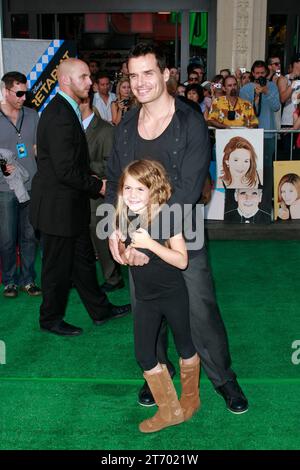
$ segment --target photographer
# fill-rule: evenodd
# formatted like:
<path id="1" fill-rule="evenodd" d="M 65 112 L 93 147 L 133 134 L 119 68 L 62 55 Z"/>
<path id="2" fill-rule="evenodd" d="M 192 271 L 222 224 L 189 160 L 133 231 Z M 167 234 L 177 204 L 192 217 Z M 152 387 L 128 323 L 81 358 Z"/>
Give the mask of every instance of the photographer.
<path id="1" fill-rule="evenodd" d="M 276 129 L 275 114 L 280 108 L 280 104 L 279 95 L 277 87 L 274 83 L 267 80 L 268 69 L 267 64 L 263 61 L 259 60 L 254 62 L 251 69 L 252 82 L 245 85 L 240 91 L 240 97 L 252 103 L 255 113 L 259 121 L 259 128 L 263 128 L 265 130 L 272 130 Z M 264 132 L 264 166 L 267 167 L 272 168 L 272 161 L 275 148 L 275 139 L 276 135 Z"/>
<path id="2" fill-rule="evenodd" d="M 278 80 L 282 75 L 281 74 L 281 63 L 280 59 L 277 55 L 268 57 L 268 72 L 267 79 L 277 84 Z"/>
<path id="3" fill-rule="evenodd" d="M 131 89 L 128 77 L 123 77 L 118 81 L 116 92 L 117 100 L 111 103 L 112 124 L 118 125 L 125 113 L 129 110 L 133 103 L 133 100 L 131 94 Z"/>
<path id="4" fill-rule="evenodd" d="M 41 290 L 35 283 L 36 274 L 34 267 L 35 262 L 36 242 L 34 230 L 29 220 L 29 206 L 22 197 L 18 198 L 12 186 L 13 175 L 17 173 L 17 165 L 24 169 L 29 176 L 24 183 L 24 188 L 30 197 L 32 180 L 37 170 L 35 157 L 36 145 L 36 130 L 38 122 L 38 113 L 24 105 L 27 92 L 27 80 L 25 75 L 16 71 L 7 72 L 1 79 L 1 88 L 3 99 L 0 105 L 0 148 L 5 149 L 0 152 L 3 158 L 0 182 L 0 256 L 2 263 L 2 280 L 4 287 L 3 295 L 7 298 L 14 298 L 18 296 L 19 290 L 25 291 L 29 296 L 41 296 Z M 19 270 L 16 261 L 16 249 L 18 244 L 20 251 L 21 265 Z M 15 158 L 15 164 L 11 157 L 11 153 Z"/>
<path id="5" fill-rule="evenodd" d="M 224 79 L 224 84 L 223 89 L 226 95 L 214 99 L 208 116 L 208 125 L 221 129 L 225 129 L 233 127 L 244 127 L 253 128 L 258 126 L 258 120 L 254 113 L 251 103 L 242 99 L 238 95 L 238 87 L 237 78 L 233 74 Z"/>

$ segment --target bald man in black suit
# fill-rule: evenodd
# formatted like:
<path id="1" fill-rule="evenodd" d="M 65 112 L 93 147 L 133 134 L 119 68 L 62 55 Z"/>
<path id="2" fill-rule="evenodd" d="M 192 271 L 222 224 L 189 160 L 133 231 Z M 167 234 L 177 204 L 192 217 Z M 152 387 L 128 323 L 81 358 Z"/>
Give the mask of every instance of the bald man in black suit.
<path id="1" fill-rule="evenodd" d="M 38 169 L 33 181 L 30 212 L 31 222 L 35 229 L 40 231 L 43 242 L 42 275 L 42 286 L 43 300 L 40 309 L 40 325 L 42 329 L 55 334 L 66 336 L 75 336 L 82 333 L 82 329 L 69 324 L 63 320 L 67 304 L 70 285 L 73 282 L 87 311 L 95 324 L 99 325 L 112 318 L 123 316 L 129 312 L 130 305 L 116 306 L 112 305 L 97 282 L 94 252 L 89 234 L 90 208 L 89 198 L 99 198 L 102 187 L 102 181 L 90 173 L 88 147 L 82 126 L 79 105 L 82 99 L 87 97 L 91 84 L 89 67 L 83 61 L 76 59 L 67 59 L 58 66 L 58 79 L 60 90 L 42 114 L 37 131 Z"/>

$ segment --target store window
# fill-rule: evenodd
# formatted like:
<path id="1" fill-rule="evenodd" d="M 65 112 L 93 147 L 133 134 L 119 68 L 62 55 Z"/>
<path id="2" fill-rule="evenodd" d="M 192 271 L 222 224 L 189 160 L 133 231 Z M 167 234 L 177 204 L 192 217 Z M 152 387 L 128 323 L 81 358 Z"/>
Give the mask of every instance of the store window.
<path id="1" fill-rule="evenodd" d="M 284 61 L 285 49 L 286 45 L 287 35 L 287 22 L 288 16 L 283 14 L 273 15 L 269 15 L 268 30 L 268 57 L 274 56 L 272 57 L 278 56 L 281 60 L 282 64 Z"/>
<path id="2" fill-rule="evenodd" d="M 133 45 L 140 41 L 155 41 L 163 47 L 167 55 L 168 64 L 173 65 L 178 65 L 178 53 L 180 49 L 181 28 L 180 21 L 170 12 L 160 12 L 156 13 L 113 13 L 85 14 L 84 29 L 80 46 L 80 55 L 86 58 L 92 58 L 99 61 L 101 69 L 113 73 L 119 70 L 122 62 L 127 57 L 128 51 Z"/>
<path id="3" fill-rule="evenodd" d="M 202 66 L 206 71 L 207 57 L 208 31 L 208 14 L 205 12 L 191 12 L 189 16 L 189 32 L 190 56 L 190 60 Z"/>
<path id="4" fill-rule="evenodd" d="M 17 38 L 29 39 L 29 24 L 28 15 L 26 14 L 13 14 L 15 15 L 11 15 L 11 25 L 12 37 Z"/>
<path id="5" fill-rule="evenodd" d="M 129 49 L 139 41 L 155 41 L 166 51 L 168 66 L 180 66 L 181 30 L 181 14 L 176 12 L 138 13 L 111 13 L 85 14 L 84 29 L 80 46 L 80 55 L 86 59 L 93 58 L 99 61 L 101 69 L 111 72 L 117 71 L 126 57 Z M 192 60 L 206 68 L 208 32 L 208 13 L 190 12 L 190 20 L 189 55 Z"/>

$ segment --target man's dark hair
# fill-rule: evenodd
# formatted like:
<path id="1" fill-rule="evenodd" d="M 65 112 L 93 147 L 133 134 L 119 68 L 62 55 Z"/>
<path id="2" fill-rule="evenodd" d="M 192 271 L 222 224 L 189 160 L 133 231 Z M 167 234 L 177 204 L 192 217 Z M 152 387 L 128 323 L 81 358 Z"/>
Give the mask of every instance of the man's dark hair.
<path id="1" fill-rule="evenodd" d="M 110 81 L 110 77 L 108 73 L 106 72 L 100 71 L 99 73 L 98 71 L 95 77 L 95 81 L 98 82 L 98 80 L 102 79 L 103 78 L 108 78 Z"/>
<path id="2" fill-rule="evenodd" d="M 143 43 L 141 42 L 131 48 L 131 49 L 128 56 L 128 61 L 132 58 L 136 58 L 147 55 L 148 54 L 152 54 L 156 57 L 157 64 L 161 72 L 165 72 L 164 71 L 167 67 L 166 55 L 165 54 L 161 47 L 154 43 Z"/>
<path id="3" fill-rule="evenodd" d="M 95 63 L 98 68 L 100 67 L 100 64 L 98 60 L 96 59 L 90 58 L 88 61 L 88 63 L 89 67 L 91 63 Z"/>
<path id="4" fill-rule="evenodd" d="M 215 83 L 218 82 L 222 82 L 222 85 L 224 85 L 224 77 L 222 75 L 218 74 L 216 75 L 212 78 L 211 82 Z"/>
<path id="5" fill-rule="evenodd" d="M 261 60 L 256 60 L 253 64 L 251 68 L 251 73 L 253 74 L 255 68 L 262 67 L 264 67 L 267 73 L 269 72 L 268 66 L 267 65 L 265 61 Z"/>
<path id="6" fill-rule="evenodd" d="M 16 71 L 12 71 L 5 74 L 3 76 L 1 80 L 5 85 L 5 87 L 9 89 L 13 87 L 14 83 L 14 82 L 24 84 L 26 85 L 27 83 L 27 79 L 25 75 L 21 73 Z"/>
<path id="7" fill-rule="evenodd" d="M 267 60 L 267 64 L 270 65 L 272 65 L 272 62 L 274 58 L 278 58 L 280 61 L 280 56 L 277 54 L 278 55 L 274 54 L 276 55 L 272 54 L 274 55 L 269 56 Z"/>
<path id="8" fill-rule="evenodd" d="M 198 68 L 202 69 L 203 73 L 204 76 L 205 70 L 204 66 L 203 66 L 200 64 L 194 63 L 190 63 L 187 67 L 187 73 L 188 75 L 193 72 L 194 72 L 194 70 Z"/>

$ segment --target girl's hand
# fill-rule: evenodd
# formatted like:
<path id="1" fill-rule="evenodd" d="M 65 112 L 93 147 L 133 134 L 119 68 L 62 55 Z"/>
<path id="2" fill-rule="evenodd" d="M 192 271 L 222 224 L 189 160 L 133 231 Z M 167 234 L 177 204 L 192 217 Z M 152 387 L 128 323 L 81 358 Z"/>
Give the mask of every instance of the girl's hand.
<path id="1" fill-rule="evenodd" d="M 149 242 L 151 242 L 151 238 L 148 232 L 144 229 L 141 228 L 136 231 L 133 234 L 131 238 L 132 242 L 131 241 L 131 246 L 135 248 L 148 248 L 149 246 Z"/>

